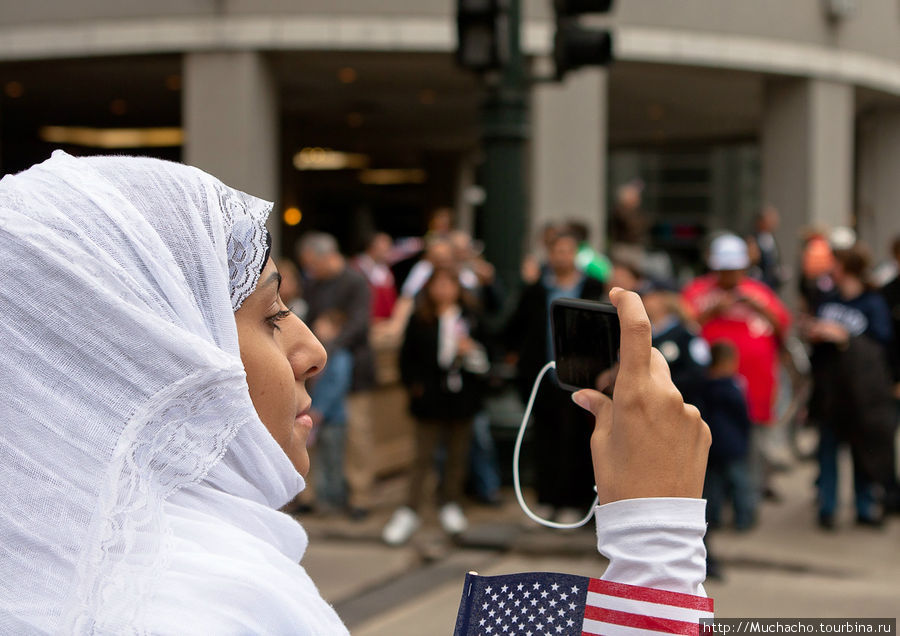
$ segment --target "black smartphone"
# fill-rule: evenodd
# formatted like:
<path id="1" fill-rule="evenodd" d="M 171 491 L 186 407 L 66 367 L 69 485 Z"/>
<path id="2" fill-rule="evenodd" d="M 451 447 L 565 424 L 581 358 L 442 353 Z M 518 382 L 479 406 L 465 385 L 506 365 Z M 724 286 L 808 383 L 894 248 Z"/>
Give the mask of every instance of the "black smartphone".
<path id="1" fill-rule="evenodd" d="M 564 389 L 575 391 L 585 388 L 596 389 L 599 376 L 611 369 L 617 361 L 620 342 L 620 324 L 616 309 L 609 303 L 568 298 L 553 300 L 550 310 L 552 341 L 558 383 Z"/>

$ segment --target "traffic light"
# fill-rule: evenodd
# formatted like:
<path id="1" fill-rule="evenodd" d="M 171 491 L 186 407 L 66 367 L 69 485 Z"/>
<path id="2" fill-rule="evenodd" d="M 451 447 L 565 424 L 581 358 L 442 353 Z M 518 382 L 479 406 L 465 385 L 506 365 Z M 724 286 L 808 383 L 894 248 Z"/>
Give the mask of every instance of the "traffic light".
<path id="1" fill-rule="evenodd" d="M 457 33 L 458 37 L 456 55 L 457 63 L 464 68 L 478 72 L 482 72 L 501 69 L 509 57 L 509 0 L 457 0 Z"/>
<path id="2" fill-rule="evenodd" d="M 588 13 L 607 13 L 611 8 L 614 0 L 554 0 L 554 7 L 556 15 L 556 29 L 553 54 L 557 79 L 561 80 L 567 72 L 588 65 L 608 65 L 612 60 L 612 36 L 609 30 L 585 27 L 579 23 L 579 16 Z"/>

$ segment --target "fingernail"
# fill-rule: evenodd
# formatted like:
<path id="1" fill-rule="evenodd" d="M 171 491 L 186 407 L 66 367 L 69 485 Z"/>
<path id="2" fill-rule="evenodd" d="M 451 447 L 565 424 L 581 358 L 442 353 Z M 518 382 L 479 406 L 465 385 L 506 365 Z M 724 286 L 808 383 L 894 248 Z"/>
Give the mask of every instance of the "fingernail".
<path id="1" fill-rule="evenodd" d="M 610 290 L 609 294 L 611 295 L 615 293 L 617 294 L 618 293 L 622 291 L 622 288 L 618 287 L 612 287 Z"/>
<path id="2" fill-rule="evenodd" d="M 581 392 L 577 392 L 572 394 L 572 400 L 580 407 L 586 410 L 590 410 L 590 402 L 587 396 Z"/>

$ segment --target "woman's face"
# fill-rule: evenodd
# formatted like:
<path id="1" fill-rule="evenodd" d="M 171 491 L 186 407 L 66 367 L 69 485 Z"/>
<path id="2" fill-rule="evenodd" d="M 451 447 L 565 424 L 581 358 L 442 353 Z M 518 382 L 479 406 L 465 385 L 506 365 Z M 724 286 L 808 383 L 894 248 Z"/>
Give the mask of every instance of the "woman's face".
<path id="1" fill-rule="evenodd" d="M 312 421 L 308 413 L 311 401 L 305 386 L 306 380 L 318 373 L 325 366 L 326 356 L 324 348 L 301 320 L 286 308 L 279 296 L 280 276 L 273 261 L 269 258 L 252 295 L 247 297 L 235 315 L 237 325 L 241 357 L 245 368 L 251 400 L 262 422 L 287 455 L 299 473 L 305 476 L 309 470 L 309 457 L 305 446 L 312 427 Z"/>
<path id="2" fill-rule="evenodd" d="M 460 287 L 459 282 L 449 275 L 444 273 L 438 273 L 431 281 L 428 287 L 428 293 L 432 301 L 438 306 L 452 305 L 458 301 L 460 296 Z"/>

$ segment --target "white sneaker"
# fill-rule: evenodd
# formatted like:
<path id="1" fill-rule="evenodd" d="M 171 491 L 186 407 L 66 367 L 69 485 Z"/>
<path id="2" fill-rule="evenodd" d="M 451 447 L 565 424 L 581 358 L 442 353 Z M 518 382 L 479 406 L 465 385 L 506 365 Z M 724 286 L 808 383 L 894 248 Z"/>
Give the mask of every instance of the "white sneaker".
<path id="1" fill-rule="evenodd" d="M 383 540 L 388 544 L 394 546 L 405 544 L 418 528 L 420 524 L 419 516 L 410 508 L 405 506 L 397 509 L 383 529 L 382 536 Z"/>
<path id="2" fill-rule="evenodd" d="M 452 535 L 461 533 L 467 529 L 468 525 L 467 519 L 458 504 L 454 503 L 447 503 L 439 510 L 439 520 L 441 525 L 446 532 Z"/>

